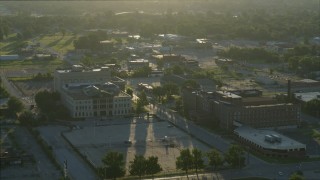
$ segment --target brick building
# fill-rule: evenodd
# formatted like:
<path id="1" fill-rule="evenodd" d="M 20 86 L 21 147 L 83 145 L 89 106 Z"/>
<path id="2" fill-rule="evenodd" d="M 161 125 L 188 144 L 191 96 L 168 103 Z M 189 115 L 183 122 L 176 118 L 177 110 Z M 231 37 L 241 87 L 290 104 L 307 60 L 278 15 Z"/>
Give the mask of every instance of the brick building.
<path id="1" fill-rule="evenodd" d="M 245 124 L 257 128 L 287 126 L 298 126 L 300 123 L 300 115 L 301 109 L 299 104 L 287 103 L 280 102 L 273 98 L 261 97 L 259 92 L 256 97 L 245 97 L 226 91 L 205 92 L 189 89 L 184 89 L 182 92 L 182 96 L 185 108 L 186 108 L 191 116 L 195 116 L 197 120 L 203 120 L 202 116 L 206 115 L 213 120 L 219 120 L 220 127 L 231 130 L 234 129 L 236 124 Z"/>

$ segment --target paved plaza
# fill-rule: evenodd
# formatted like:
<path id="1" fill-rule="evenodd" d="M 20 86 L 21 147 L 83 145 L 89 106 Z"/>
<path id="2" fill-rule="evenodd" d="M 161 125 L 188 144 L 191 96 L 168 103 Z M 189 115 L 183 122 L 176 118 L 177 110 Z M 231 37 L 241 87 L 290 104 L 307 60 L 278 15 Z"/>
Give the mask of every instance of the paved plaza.
<path id="1" fill-rule="evenodd" d="M 153 155 L 159 157 L 159 162 L 165 172 L 175 171 L 175 165 L 176 157 L 179 156 L 180 149 L 187 148 L 198 148 L 204 151 L 208 151 L 209 147 L 194 139 L 184 132 L 168 123 L 167 121 L 160 121 L 156 119 L 152 119 L 146 120 L 146 118 L 134 118 L 132 119 L 123 119 L 111 120 L 97 121 L 91 126 L 86 126 L 72 130 L 71 132 L 65 132 L 64 135 L 83 155 L 85 155 L 92 164 L 97 167 L 101 166 L 102 164 L 101 160 L 107 151 L 115 151 L 123 153 L 125 156 L 127 170 L 129 165 L 129 162 L 133 160 L 136 154 L 145 156 L 146 157 Z"/>

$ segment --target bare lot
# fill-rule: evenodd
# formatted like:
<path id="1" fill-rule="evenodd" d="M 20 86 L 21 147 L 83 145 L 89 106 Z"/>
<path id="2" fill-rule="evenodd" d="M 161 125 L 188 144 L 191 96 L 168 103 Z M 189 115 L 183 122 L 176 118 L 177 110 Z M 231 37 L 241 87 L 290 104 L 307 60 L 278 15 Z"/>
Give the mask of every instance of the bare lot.
<path id="1" fill-rule="evenodd" d="M 165 121 L 160 122 L 154 119 L 149 122 L 143 119 L 117 119 L 119 120 L 105 121 L 100 121 L 94 126 L 89 127 L 87 126 L 81 129 L 77 129 L 70 132 L 64 133 L 64 134 L 69 140 L 82 154 L 86 156 L 93 165 L 97 167 L 102 165 L 101 159 L 107 151 L 115 151 L 122 152 L 125 156 L 127 170 L 129 165 L 129 162 L 133 160 L 136 154 L 147 156 L 151 156 L 153 155 L 158 156 L 160 164 L 165 172 L 175 171 L 175 161 L 177 156 L 179 156 L 180 149 L 185 148 L 198 148 L 206 152 L 209 148 L 206 146 L 175 127 L 171 127 L 169 123 Z"/>

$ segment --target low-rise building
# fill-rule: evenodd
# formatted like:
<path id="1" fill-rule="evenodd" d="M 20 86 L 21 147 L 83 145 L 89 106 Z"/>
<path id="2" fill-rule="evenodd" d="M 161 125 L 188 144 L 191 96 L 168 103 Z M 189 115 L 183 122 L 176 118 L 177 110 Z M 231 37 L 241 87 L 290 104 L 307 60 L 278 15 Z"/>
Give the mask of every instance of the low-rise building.
<path id="1" fill-rule="evenodd" d="M 129 71 L 139 69 L 145 67 L 149 67 L 149 61 L 144 59 L 135 59 L 137 60 L 128 61 L 128 65 L 127 63 L 128 69 Z"/>
<path id="2" fill-rule="evenodd" d="M 18 55 L 0 55 L 0 60 L 19 60 L 20 58 L 20 56 Z"/>
<path id="3" fill-rule="evenodd" d="M 287 157 L 302 158 L 306 156 L 306 145 L 296 141 L 290 138 L 271 130 L 261 129 L 256 129 L 246 126 L 242 126 L 234 130 L 234 133 L 240 142 L 248 146 L 252 149 L 267 156 L 276 157 L 286 158 Z"/>
<path id="4" fill-rule="evenodd" d="M 185 60 L 184 62 L 183 60 L 183 65 L 188 68 L 194 69 L 199 68 L 199 62 L 195 60 Z"/>
<path id="5" fill-rule="evenodd" d="M 164 76 L 164 72 L 160 70 L 152 70 L 149 76 L 150 77 L 163 77 Z"/>
<path id="6" fill-rule="evenodd" d="M 314 99 L 316 99 L 320 100 L 320 92 L 302 92 L 300 93 L 294 93 L 294 96 L 297 101 L 302 103 L 303 104 L 308 102 Z"/>
<path id="7" fill-rule="evenodd" d="M 142 83 L 139 83 L 137 86 L 138 90 L 143 91 L 147 93 L 152 93 L 153 87 L 151 85 Z"/>

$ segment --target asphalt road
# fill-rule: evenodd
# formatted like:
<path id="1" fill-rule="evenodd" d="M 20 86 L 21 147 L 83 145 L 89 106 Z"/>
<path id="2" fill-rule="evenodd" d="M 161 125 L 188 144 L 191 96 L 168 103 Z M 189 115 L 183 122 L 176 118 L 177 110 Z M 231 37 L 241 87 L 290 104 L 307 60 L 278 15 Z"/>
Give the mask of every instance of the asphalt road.
<path id="1" fill-rule="evenodd" d="M 67 130 L 67 128 L 66 127 L 58 126 L 47 126 L 45 127 L 40 127 L 39 130 L 41 135 L 46 141 L 53 149 L 53 152 L 55 157 L 62 166 L 65 160 L 67 160 L 68 168 L 67 166 L 68 171 L 68 175 L 71 179 L 80 180 L 89 180 L 98 179 L 95 174 L 82 158 L 74 152 L 72 148 L 69 145 L 63 138 L 60 133 Z"/>

